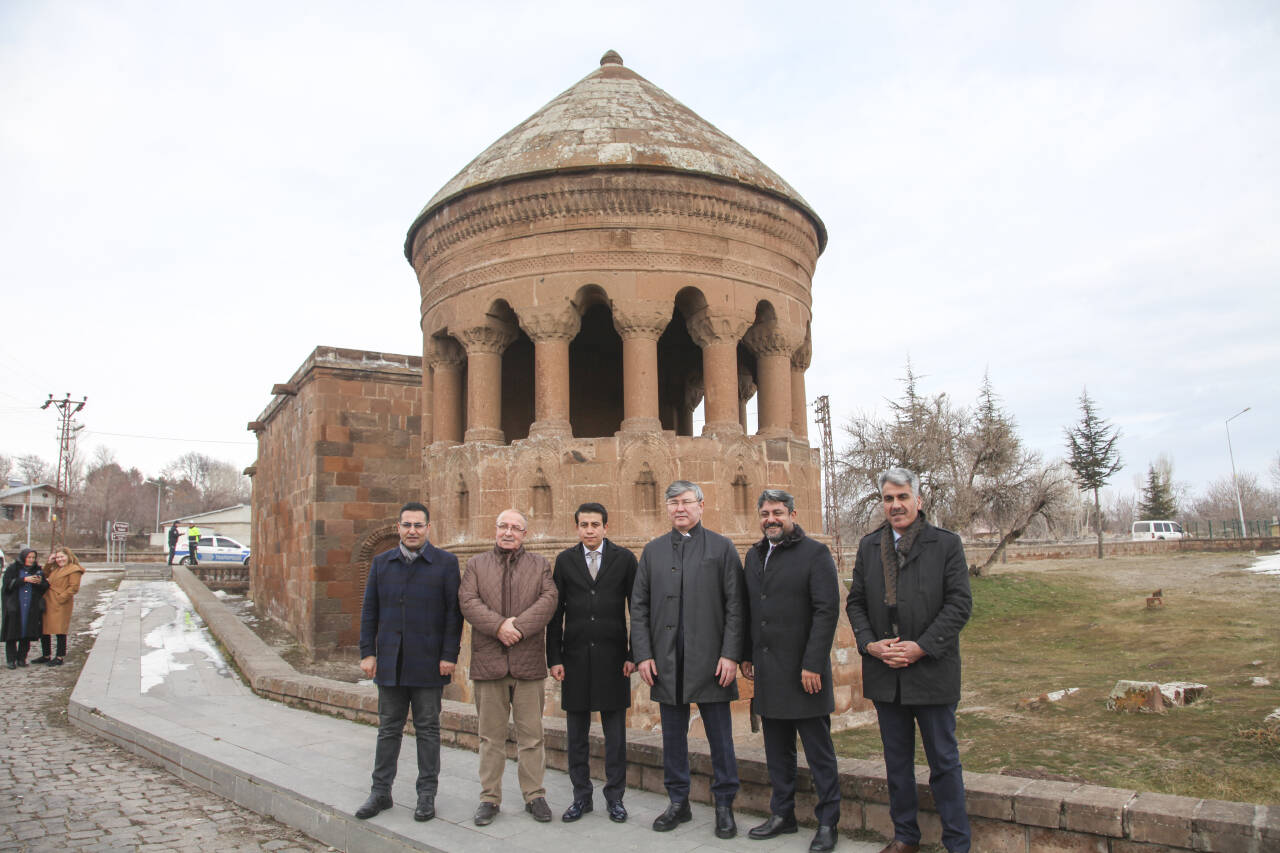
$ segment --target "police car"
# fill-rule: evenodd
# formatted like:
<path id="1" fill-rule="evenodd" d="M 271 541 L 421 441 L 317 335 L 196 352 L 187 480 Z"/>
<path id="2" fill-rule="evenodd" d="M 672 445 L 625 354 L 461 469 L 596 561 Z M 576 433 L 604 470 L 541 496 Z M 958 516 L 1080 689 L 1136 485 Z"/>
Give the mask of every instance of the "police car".
<path id="1" fill-rule="evenodd" d="M 229 537 L 219 534 L 214 534 L 199 537 L 196 559 L 199 564 L 215 564 L 238 563 L 248 567 L 250 559 L 250 548 Z M 174 556 L 181 565 L 192 565 L 189 550 L 188 539 L 184 533 L 178 541 Z"/>

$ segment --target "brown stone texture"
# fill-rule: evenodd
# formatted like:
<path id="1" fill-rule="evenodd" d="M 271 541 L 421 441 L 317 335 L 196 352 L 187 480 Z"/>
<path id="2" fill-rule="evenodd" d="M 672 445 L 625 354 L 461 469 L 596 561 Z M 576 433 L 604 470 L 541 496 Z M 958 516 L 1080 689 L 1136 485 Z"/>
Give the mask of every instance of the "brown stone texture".
<path id="1" fill-rule="evenodd" d="M 1215 851 L 1215 853 L 1245 853 L 1268 848 L 1259 846 L 1259 832 L 1255 824 L 1258 818 L 1258 811 L 1267 807 L 1244 803 L 1204 800 L 1199 804 L 1193 819 L 1194 841 L 1198 849 Z"/>
<path id="2" fill-rule="evenodd" d="M 970 819 L 972 840 L 971 849 L 985 853 L 1027 853 L 1027 828 L 1005 820 L 993 820 L 975 816 L 971 814 Z"/>
<path id="3" fill-rule="evenodd" d="M 286 384 L 296 392 L 278 395 L 261 415 L 253 498 L 254 551 L 250 580 L 255 606 L 265 615 L 284 623 L 301 642 L 319 656 L 357 647 L 359 614 L 368 565 L 373 555 L 398 541 L 392 523 L 399 505 L 420 495 L 421 363 L 418 357 L 318 347 Z"/>
<path id="4" fill-rule="evenodd" d="M 1126 835 L 1130 840 L 1187 848 L 1192 846 L 1192 821 L 1200 802 L 1196 799 L 1171 795 L 1143 792 L 1126 809 Z"/>
<path id="5" fill-rule="evenodd" d="M 1014 818 L 1017 822 L 1034 826 L 1056 828 L 1060 826 L 1064 797 L 1080 786 L 1074 783 L 1044 780 L 1033 780 L 1014 795 Z"/>
<path id="6" fill-rule="evenodd" d="M 1032 826 L 1027 829 L 1027 849 L 1039 853 L 1108 853 L 1109 848 L 1107 839 L 1099 836 Z"/>

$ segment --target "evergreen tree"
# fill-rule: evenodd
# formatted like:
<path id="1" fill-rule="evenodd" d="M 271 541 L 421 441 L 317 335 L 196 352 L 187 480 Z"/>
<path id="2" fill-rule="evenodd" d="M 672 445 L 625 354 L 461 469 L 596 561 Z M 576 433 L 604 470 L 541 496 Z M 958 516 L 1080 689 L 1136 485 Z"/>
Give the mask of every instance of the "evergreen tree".
<path id="1" fill-rule="evenodd" d="M 1095 504 L 1095 516 L 1097 528 L 1097 555 L 1100 560 L 1103 556 L 1103 530 L 1099 491 L 1122 466 L 1117 444 L 1121 434 L 1119 429 L 1113 426 L 1099 415 L 1094 402 L 1089 396 L 1085 388 L 1079 399 L 1081 417 L 1078 423 L 1065 429 L 1068 453 L 1067 463 L 1073 472 L 1078 486 L 1083 490 L 1093 492 Z"/>
<path id="2" fill-rule="evenodd" d="M 1176 518 L 1178 510 L 1171 484 L 1167 478 L 1157 471 L 1154 465 L 1149 465 L 1148 477 L 1139 502 L 1139 520 L 1168 520 Z"/>

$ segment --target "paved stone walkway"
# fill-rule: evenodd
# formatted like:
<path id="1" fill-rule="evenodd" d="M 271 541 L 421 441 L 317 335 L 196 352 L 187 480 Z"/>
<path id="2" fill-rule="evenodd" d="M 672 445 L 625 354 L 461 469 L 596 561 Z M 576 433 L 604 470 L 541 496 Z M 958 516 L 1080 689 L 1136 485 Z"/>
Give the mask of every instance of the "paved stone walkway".
<path id="1" fill-rule="evenodd" d="M 282 853 L 331 849 L 295 830 L 187 784 L 172 775 L 102 739 L 72 727 L 67 720 L 67 703 L 94 637 L 79 635 L 89 628 L 100 593 L 113 589 L 119 575 L 89 572 L 76 603 L 65 666 L 54 668 L 38 665 L 16 670 L 0 669 L 0 850 L 47 851 L 270 851 Z M 38 643 L 31 657 L 40 655 Z"/>

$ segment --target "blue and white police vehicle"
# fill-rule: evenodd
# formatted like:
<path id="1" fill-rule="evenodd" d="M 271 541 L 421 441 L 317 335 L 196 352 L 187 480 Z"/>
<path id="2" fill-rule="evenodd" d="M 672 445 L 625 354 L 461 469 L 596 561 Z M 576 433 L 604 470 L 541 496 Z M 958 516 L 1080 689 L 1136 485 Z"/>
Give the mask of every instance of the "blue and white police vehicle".
<path id="1" fill-rule="evenodd" d="M 215 533 L 208 535 L 203 535 L 199 538 L 196 559 L 199 564 L 216 564 L 239 563 L 247 567 L 250 560 L 250 548 L 224 535 Z M 185 534 L 180 537 L 175 550 L 174 559 L 181 565 L 191 565 L 188 539 Z"/>

